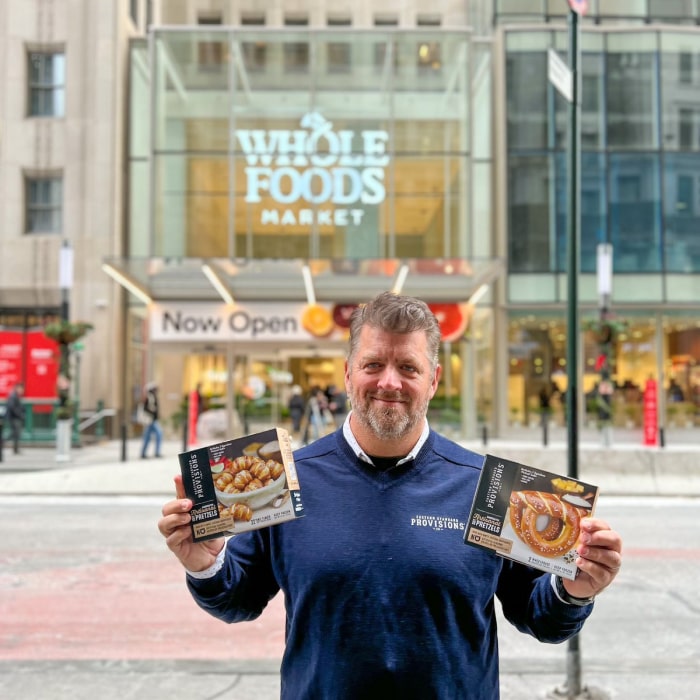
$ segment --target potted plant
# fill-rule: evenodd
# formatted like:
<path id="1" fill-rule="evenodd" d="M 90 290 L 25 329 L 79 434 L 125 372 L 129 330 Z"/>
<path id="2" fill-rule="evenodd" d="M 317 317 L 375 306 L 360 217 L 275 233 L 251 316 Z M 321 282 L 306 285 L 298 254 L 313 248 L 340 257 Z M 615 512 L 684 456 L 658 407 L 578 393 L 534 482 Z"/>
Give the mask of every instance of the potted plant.
<path id="1" fill-rule="evenodd" d="M 67 461 L 69 457 L 71 438 L 73 411 L 74 407 L 70 397 L 71 393 L 70 346 L 88 333 L 93 328 L 92 324 L 80 321 L 74 322 L 63 319 L 46 325 L 43 332 L 47 337 L 56 341 L 59 347 L 59 370 L 57 384 L 58 405 L 56 415 L 57 461 Z"/>

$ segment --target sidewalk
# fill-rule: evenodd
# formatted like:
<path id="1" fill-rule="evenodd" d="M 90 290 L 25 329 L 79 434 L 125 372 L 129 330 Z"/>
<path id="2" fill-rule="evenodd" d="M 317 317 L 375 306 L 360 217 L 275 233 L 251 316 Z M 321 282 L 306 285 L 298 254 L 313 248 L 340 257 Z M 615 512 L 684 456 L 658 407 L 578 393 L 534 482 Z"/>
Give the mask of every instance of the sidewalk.
<path id="1" fill-rule="evenodd" d="M 177 456 L 182 449 L 182 441 L 165 440 L 163 446 L 163 458 L 140 459 L 140 439 L 132 439 L 126 443 L 126 460 L 122 459 L 122 442 L 114 440 L 72 449 L 69 462 L 56 462 L 53 447 L 32 447 L 23 449 L 19 456 L 5 449 L 0 467 L 0 495 L 146 495 L 166 498 L 174 494 L 172 477 L 179 472 Z M 663 448 L 642 446 L 628 442 L 621 442 L 608 448 L 592 441 L 579 444 L 578 477 L 600 486 L 602 495 L 700 496 L 700 444 L 677 444 Z M 464 446 L 477 452 L 487 452 L 565 475 L 568 470 L 567 443 L 558 439 L 545 446 L 532 441 L 516 440 L 490 440 L 485 447 L 481 441 L 460 441 Z"/>

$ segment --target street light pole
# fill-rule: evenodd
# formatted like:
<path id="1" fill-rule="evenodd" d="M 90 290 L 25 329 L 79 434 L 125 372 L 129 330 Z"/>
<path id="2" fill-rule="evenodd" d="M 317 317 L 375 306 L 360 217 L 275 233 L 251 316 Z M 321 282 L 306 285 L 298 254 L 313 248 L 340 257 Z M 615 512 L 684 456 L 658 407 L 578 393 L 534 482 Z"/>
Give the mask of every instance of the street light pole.
<path id="1" fill-rule="evenodd" d="M 64 240 L 59 252 L 59 286 L 61 293 L 60 314 L 62 322 L 67 324 L 70 319 L 70 294 L 73 282 L 73 250 L 69 241 Z M 59 403 L 59 417 L 61 409 L 70 405 L 70 352 L 69 343 L 62 341 L 59 345 L 61 353 L 57 386 Z M 56 420 L 56 440 L 57 446 L 56 461 L 68 461 L 72 436 L 72 416 L 70 420 Z"/>

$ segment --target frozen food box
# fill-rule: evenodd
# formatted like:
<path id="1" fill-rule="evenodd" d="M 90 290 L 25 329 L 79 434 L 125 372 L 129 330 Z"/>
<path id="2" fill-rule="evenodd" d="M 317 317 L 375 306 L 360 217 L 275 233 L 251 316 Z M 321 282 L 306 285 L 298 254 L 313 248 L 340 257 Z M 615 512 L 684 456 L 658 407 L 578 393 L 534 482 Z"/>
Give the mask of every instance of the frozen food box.
<path id="1" fill-rule="evenodd" d="M 464 539 L 467 544 L 493 551 L 497 554 L 543 571 L 552 573 L 571 580 L 575 579 L 577 573 L 575 548 L 580 532 L 580 519 L 593 515 L 598 494 L 598 487 L 579 480 L 523 465 L 516 462 L 491 455 L 486 455 L 481 474 L 465 530 Z"/>
<path id="2" fill-rule="evenodd" d="M 178 455 L 186 496 L 193 501 L 191 528 L 195 542 L 266 527 L 303 516 L 304 512 L 289 433 L 280 427 L 188 451 Z"/>

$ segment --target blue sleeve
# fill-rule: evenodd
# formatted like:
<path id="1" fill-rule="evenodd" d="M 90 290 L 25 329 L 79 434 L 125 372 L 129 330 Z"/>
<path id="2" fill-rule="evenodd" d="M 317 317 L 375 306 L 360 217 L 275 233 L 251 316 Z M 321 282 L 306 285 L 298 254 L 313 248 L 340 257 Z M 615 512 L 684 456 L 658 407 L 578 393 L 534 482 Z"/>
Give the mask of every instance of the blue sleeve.
<path id="1" fill-rule="evenodd" d="M 540 572 L 524 565 L 505 560 L 497 588 L 497 596 L 502 604 L 503 612 L 507 620 L 522 632 L 529 634 L 541 642 L 554 643 L 563 642 L 578 633 L 593 609 L 593 604 L 586 606 L 576 606 L 562 602 L 556 595 L 551 584 L 551 574 Z"/>
<path id="2" fill-rule="evenodd" d="M 207 579 L 197 579 L 187 576 L 187 585 L 192 595 L 199 606 L 213 616 L 226 622 L 248 621 L 257 618 L 279 590 L 279 586 L 273 574 L 270 559 L 269 527 L 265 529 L 236 535 L 228 540 L 223 567 L 215 576 Z"/>

